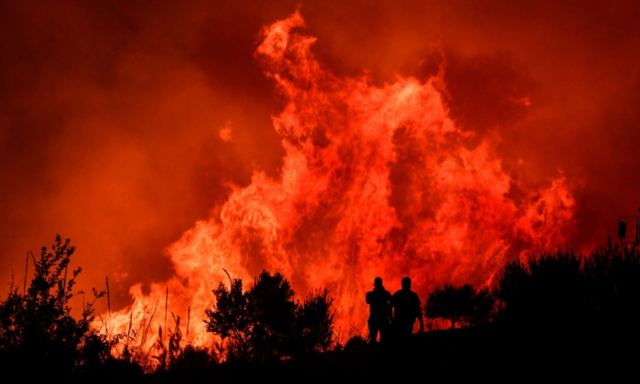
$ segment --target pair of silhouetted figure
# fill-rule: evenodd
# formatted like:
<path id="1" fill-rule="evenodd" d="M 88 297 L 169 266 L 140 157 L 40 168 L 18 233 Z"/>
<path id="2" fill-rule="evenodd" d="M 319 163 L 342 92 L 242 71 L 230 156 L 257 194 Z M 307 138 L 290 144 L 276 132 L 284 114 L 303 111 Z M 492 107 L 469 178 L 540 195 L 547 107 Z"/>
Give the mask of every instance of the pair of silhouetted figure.
<path id="1" fill-rule="evenodd" d="M 392 336 L 397 339 L 404 339 L 409 337 L 412 333 L 415 321 L 418 319 L 421 333 L 424 329 L 420 300 L 417 294 L 411 290 L 411 279 L 408 277 L 404 277 L 401 282 L 402 288 L 392 295 L 384 288 L 382 278 L 376 277 L 374 280 L 374 289 L 366 294 L 366 302 L 370 307 L 370 314 L 368 322 L 369 330 L 369 338 L 370 342 L 375 342 L 379 332 L 381 341 L 386 341 Z"/>

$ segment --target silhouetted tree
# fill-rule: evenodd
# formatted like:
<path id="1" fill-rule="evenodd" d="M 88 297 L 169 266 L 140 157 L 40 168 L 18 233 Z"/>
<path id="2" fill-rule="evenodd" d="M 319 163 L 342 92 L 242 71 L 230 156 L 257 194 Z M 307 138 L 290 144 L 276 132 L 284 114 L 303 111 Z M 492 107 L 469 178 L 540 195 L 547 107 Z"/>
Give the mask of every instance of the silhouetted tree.
<path id="1" fill-rule="evenodd" d="M 455 328 L 457 324 L 479 325 L 488 322 L 489 318 L 494 306 L 494 299 L 487 289 L 483 289 L 477 292 L 471 285 L 467 284 L 459 287 L 448 285 L 436 289 L 429 295 L 425 310 L 427 317 L 434 318 L 443 318 L 451 321 L 451 327 Z"/>
<path id="2" fill-rule="evenodd" d="M 272 359 L 292 354 L 294 347 L 293 342 L 296 320 L 296 305 L 293 300 L 294 292 L 291 288 L 289 283 L 279 272 L 272 275 L 266 272 L 262 272 L 255 281 L 253 287 L 248 293 L 248 309 L 252 313 L 251 324 L 250 343 L 256 357 L 263 359 Z"/>
<path id="3" fill-rule="evenodd" d="M 38 374 L 46 374 L 52 376 L 93 371 L 99 369 L 110 357 L 111 343 L 91 329 L 90 325 L 93 320 L 93 306 L 97 298 L 101 297 L 104 293 L 93 291 L 95 299 L 86 304 L 77 320 L 72 316 L 69 302 L 73 296 L 82 292 L 74 292 L 75 280 L 80 272 L 80 267 L 68 272 L 71 257 L 75 250 L 68 239 L 64 240 L 58 235 L 50 249 L 42 247 L 39 258 L 33 258 L 35 269 L 34 276 L 26 292 L 22 294 L 16 289 L 12 290 L 4 301 L 0 303 L 0 364 L 4 364 L 8 370 L 20 370 L 21 374 L 35 373 L 33 368 L 24 370 L 24 366 L 37 367 Z"/>
<path id="4" fill-rule="evenodd" d="M 247 359 L 251 348 L 249 340 L 250 336 L 251 324 L 253 320 L 252 314 L 249 308 L 249 300 L 248 293 L 243 292 L 241 279 L 234 279 L 231 283 L 229 290 L 222 282 L 213 292 L 216 302 L 214 309 L 206 310 L 206 317 L 207 331 L 219 335 L 227 344 L 226 346 L 228 358 Z"/>
<path id="5" fill-rule="evenodd" d="M 271 274 L 265 271 L 256 278 L 252 287 L 246 292 L 242 292 L 242 281 L 238 279 L 233 280 L 229 289 L 223 284 L 213 291 L 216 301 L 215 308 L 206 311 L 207 319 L 207 330 L 221 336 L 225 341 L 229 359 L 250 360 L 270 360 L 302 353 L 326 350 L 331 342 L 333 317 L 330 311 L 331 300 L 325 291 L 309 297 L 301 304 L 294 302 L 294 293 L 288 281 L 279 273 Z"/>

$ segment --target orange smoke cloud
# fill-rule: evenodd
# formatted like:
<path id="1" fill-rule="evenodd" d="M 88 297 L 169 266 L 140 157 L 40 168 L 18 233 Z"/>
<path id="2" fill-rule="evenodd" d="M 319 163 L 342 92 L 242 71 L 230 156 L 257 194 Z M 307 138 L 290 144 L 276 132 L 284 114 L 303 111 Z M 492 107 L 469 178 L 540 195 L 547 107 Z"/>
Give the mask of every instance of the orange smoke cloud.
<path id="1" fill-rule="evenodd" d="M 298 12 L 265 28 L 254 56 L 267 77 L 272 80 L 283 103 L 282 111 L 271 119 L 284 151 L 280 173 L 276 177 L 256 170 L 247 186 L 234 188 L 224 203 L 215 207 L 208 219 L 199 221 L 167 249 L 176 274 L 164 284 L 152 284 L 148 295 L 136 284 L 130 291 L 135 304 L 112 315 L 109 326 L 112 332 L 126 333 L 132 315 L 137 323 L 146 321 L 141 314 L 164 306 L 165 287 L 169 287 L 171 311 L 184 316 L 191 308 L 190 342 L 201 346 L 211 341 L 201 320 L 205 310 L 213 304 L 211 290 L 226 279 L 225 270 L 235 278 L 250 279 L 263 269 L 284 273 L 300 296 L 314 289 L 326 287 L 334 298 L 338 332 L 343 337 L 362 330 L 367 314 L 363 297 L 376 275 L 383 276 L 389 289 L 395 289 L 403 275 L 412 275 L 415 288 L 422 297 L 435 286 L 445 283 L 487 284 L 505 261 L 531 251 L 551 250 L 564 245 L 574 226 L 575 201 L 564 177 L 560 175 L 538 190 L 519 185 L 504 167 L 496 148 L 498 142 L 494 135 L 479 136 L 455 123 L 444 99 L 443 71 L 424 80 L 406 76 L 378 85 L 365 75 L 356 76 L 336 75 L 322 65 L 311 51 L 316 38 L 299 33 L 305 22 Z M 163 324 L 157 314 L 153 328 Z"/>

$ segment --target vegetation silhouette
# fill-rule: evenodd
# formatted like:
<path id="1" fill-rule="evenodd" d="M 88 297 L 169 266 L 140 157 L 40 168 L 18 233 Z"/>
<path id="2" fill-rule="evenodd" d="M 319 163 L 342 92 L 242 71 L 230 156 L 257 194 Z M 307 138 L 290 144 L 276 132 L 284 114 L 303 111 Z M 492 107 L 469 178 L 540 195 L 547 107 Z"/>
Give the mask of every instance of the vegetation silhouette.
<path id="1" fill-rule="evenodd" d="M 472 325 L 479 326 L 489 323 L 491 315 L 495 306 L 495 298 L 487 287 L 476 291 L 469 283 L 459 287 L 448 285 L 435 289 L 428 297 L 426 306 L 425 313 L 428 318 L 441 318 L 451 322 L 451 328 L 456 328 L 457 325 L 467 326 Z"/>
<path id="2" fill-rule="evenodd" d="M 271 361 L 308 353 L 326 351 L 331 344 L 333 329 L 333 315 L 330 309 L 331 301 L 326 290 L 312 294 L 301 303 L 293 301 L 294 292 L 285 278 L 278 273 L 273 274 L 263 271 L 255 280 L 252 286 L 245 293 L 242 288 L 242 279 L 232 279 L 229 289 L 223 282 L 213 291 L 216 301 L 215 308 L 206 311 L 207 318 L 207 330 L 221 337 L 225 343 L 227 360 L 260 361 Z"/>
<path id="3" fill-rule="evenodd" d="M 563 332 L 589 329 L 593 330 L 614 329 L 618 332 L 637 333 L 640 322 L 640 254 L 635 247 L 610 246 L 593 252 L 589 257 L 584 257 L 571 252 L 558 252 L 554 254 L 545 254 L 523 261 L 512 261 L 503 268 L 495 292 L 496 297 L 503 303 L 503 308 L 499 311 L 497 320 L 513 326 L 544 330 L 552 329 Z"/>
<path id="4" fill-rule="evenodd" d="M 78 268 L 69 271 L 71 257 L 75 251 L 69 239 L 63 240 L 58 234 L 50 248 L 42 247 L 38 258 L 31 255 L 35 270 L 33 277 L 26 292 L 20 293 L 16 287 L 11 288 L 7 298 L 0 303 L 0 363 L 5 373 L 10 372 L 24 376 L 45 374 L 52 377 L 76 374 L 101 374 L 121 364 L 109 354 L 115 340 L 109 340 L 90 327 L 94 317 L 94 303 L 105 294 L 93 289 L 93 299 L 85 303 L 78 320 L 71 315 L 70 300 L 75 296 L 84 292 L 74 290 L 76 279 L 82 269 Z"/>
<path id="5" fill-rule="evenodd" d="M 371 344 L 357 334 L 344 345 L 333 339 L 332 301 L 326 290 L 318 291 L 298 302 L 289 283 L 281 274 L 263 271 L 245 291 L 241 279 L 231 279 L 214 290 L 215 305 L 205 313 L 207 329 L 223 340 L 219 347 L 195 348 L 183 339 L 180 317 L 171 314 L 174 325 L 165 330 L 158 328 L 158 340 L 151 351 L 137 350 L 132 340 L 134 336 L 146 339 L 150 320 L 145 323 L 141 332 L 107 336 L 92 327 L 95 303 L 104 293 L 93 290 L 93 297 L 78 315 L 72 316 L 70 300 L 81 292 L 74 290 L 80 268 L 70 270 L 70 259 L 76 249 L 58 235 L 51 246 L 42 248 L 39 257 L 32 257 L 35 270 L 29 285 L 22 292 L 12 284 L 9 294 L 0 304 L 0 367 L 5 375 L 31 376 L 100 378 L 142 382 L 195 381 L 214 378 L 218 382 L 235 382 L 254 379 L 288 382 L 334 380 L 339 372 L 341 379 L 378 380 L 388 372 L 396 380 L 414 378 L 416 367 L 428 367 L 430 378 L 440 375 L 452 379 L 465 372 L 492 373 L 498 367 L 501 371 L 544 372 L 590 372 L 598 368 L 614 373 L 635 367 L 639 355 L 636 347 L 640 342 L 640 253 L 635 246 L 624 245 L 601 248 L 586 256 L 567 251 L 541 254 L 507 263 L 496 276 L 491 286 L 478 288 L 468 285 L 439 287 L 429 294 L 423 309 L 427 317 L 450 320 L 452 327 L 409 336 L 401 343 Z M 151 356 L 155 362 L 152 372 L 143 357 Z M 410 300 L 414 308 L 417 296 Z"/>

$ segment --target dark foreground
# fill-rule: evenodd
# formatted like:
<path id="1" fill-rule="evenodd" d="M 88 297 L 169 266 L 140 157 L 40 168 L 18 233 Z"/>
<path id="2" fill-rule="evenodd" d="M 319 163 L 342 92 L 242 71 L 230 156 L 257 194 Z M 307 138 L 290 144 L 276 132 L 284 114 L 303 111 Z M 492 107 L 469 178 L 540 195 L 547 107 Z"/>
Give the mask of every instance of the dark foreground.
<path id="1" fill-rule="evenodd" d="M 514 331 L 491 326 L 443 331 L 434 331 L 416 335 L 405 343 L 385 345 L 369 345 L 359 338 L 352 339 L 342 350 L 304 356 L 292 360 L 267 363 L 213 363 L 195 359 L 187 360 L 167 370 L 144 375 L 137 365 L 117 364 L 107 365 L 89 375 L 78 375 L 63 381 L 38 366 L 2 367 L 9 382 L 17 382 L 8 377 L 18 374 L 22 381 L 59 382 L 166 383 L 280 383 L 387 382 L 392 383 L 462 381 L 484 382 L 507 381 L 516 383 L 533 379 L 548 381 L 559 380 L 602 380 L 606 382 L 637 382 L 640 371 L 640 338 L 638 333 L 618 332 L 613 325 L 606 331 L 575 330 L 559 332 Z"/>
<path id="2" fill-rule="evenodd" d="M 180 371 L 157 373 L 145 378 L 148 382 L 215 382 L 219 383 L 258 382 L 294 383 L 347 381 L 354 382 L 424 382 L 433 379 L 438 381 L 470 379 L 475 381 L 486 380 L 518 382 L 533 378 L 549 380 L 558 379 L 592 379 L 599 377 L 608 381 L 636 381 L 640 372 L 640 345 L 638 335 L 618 334 L 615 329 L 597 334 L 584 331 L 531 333 L 500 330 L 493 328 L 469 329 L 437 331 L 414 336 L 410 341 L 401 345 L 369 345 L 361 341 L 352 340 L 342 351 L 330 352 L 267 365 L 239 365 L 229 364 L 200 369 L 185 369 Z"/>

